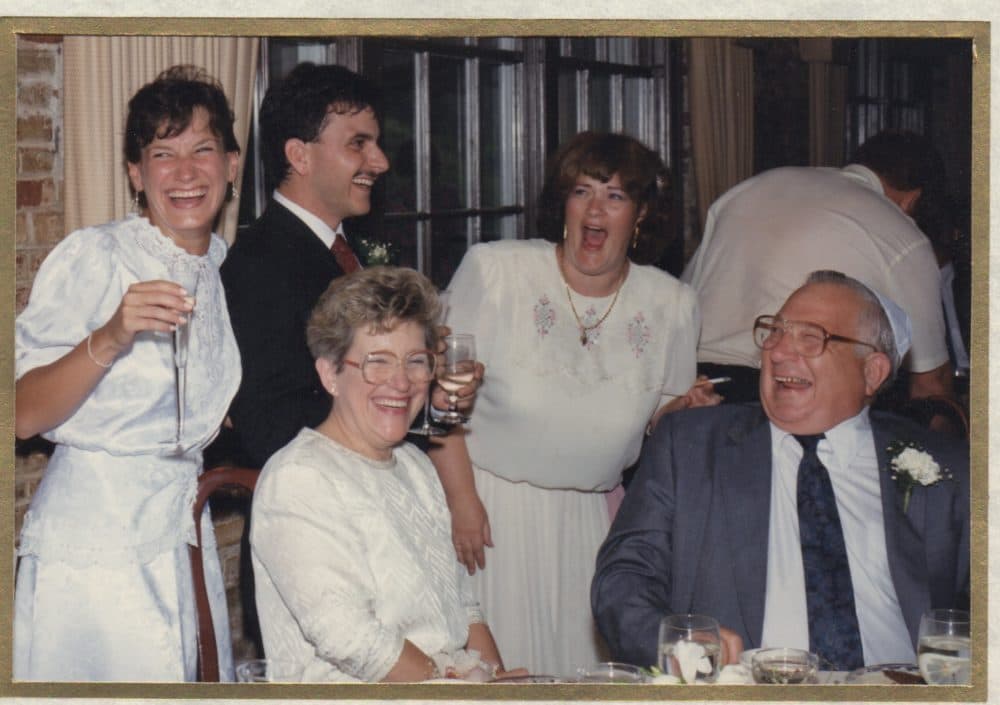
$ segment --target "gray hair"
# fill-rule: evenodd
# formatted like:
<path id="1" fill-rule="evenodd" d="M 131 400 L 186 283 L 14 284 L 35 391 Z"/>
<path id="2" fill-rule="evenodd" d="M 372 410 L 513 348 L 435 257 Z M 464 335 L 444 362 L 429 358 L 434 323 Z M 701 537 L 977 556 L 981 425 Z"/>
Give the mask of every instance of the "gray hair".
<path id="1" fill-rule="evenodd" d="M 426 347 L 436 351 L 438 340 L 437 324 L 441 313 L 441 307 L 436 288 L 427 277 L 409 268 L 379 266 L 367 268 L 335 279 L 319 299 L 312 312 L 306 330 L 307 344 L 314 359 L 325 358 L 334 363 L 338 372 L 342 370 L 344 359 L 357 331 L 363 328 L 374 334 L 387 333 L 402 323 L 413 322 L 423 328 Z"/>
<path id="2" fill-rule="evenodd" d="M 900 360 L 897 351 L 895 336 L 889 318 L 878 297 L 870 288 L 856 279 L 834 270 L 818 270 L 809 274 L 805 284 L 829 284 L 843 287 L 857 294 L 864 303 L 858 319 L 858 337 L 871 341 L 877 350 L 889 356 L 892 370 L 880 389 L 884 389 L 892 383 L 898 370 Z M 868 350 L 865 346 L 856 346 L 856 353 L 860 356 L 867 354 Z"/>

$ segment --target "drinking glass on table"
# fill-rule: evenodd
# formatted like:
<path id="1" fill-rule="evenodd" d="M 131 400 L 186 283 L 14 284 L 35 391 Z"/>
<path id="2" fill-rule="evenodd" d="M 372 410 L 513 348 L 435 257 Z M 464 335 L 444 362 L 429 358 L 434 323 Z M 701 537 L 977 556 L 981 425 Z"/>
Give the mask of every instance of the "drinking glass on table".
<path id="1" fill-rule="evenodd" d="M 194 315 L 194 308 L 186 316 L 186 322 L 177 325 L 172 334 L 172 356 L 175 370 L 176 416 L 175 452 L 181 454 L 184 450 L 182 441 L 184 428 L 185 414 L 186 372 L 191 327 Z M 189 296 L 196 299 L 199 277 L 199 269 L 179 259 L 170 266 L 171 281 L 183 287 Z"/>
<path id="2" fill-rule="evenodd" d="M 719 623 L 713 618 L 705 615 L 687 614 L 665 616 L 662 620 L 659 628 L 658 653 L 658 664 L 661 671 L 665 674 L 678 677 L 685 683 L 713 683 L 718 677 L 721 665 L 722 645 Z"/>
<path id="3" fill-rule="evenodd" d="M 922 615 L 918 635 L 917 660 L 921 674 L 926 682 L 931 685 L 968 685 L 971 681 L 971 658 L 970 615 L 967 611 L 947 609 L 932 609 Z"/>
<path id="4" fill-rule="evenodd" d="M 235 671 L 237 682 L 244 683 L 300 682 L 302 670 L 299 664 L 293 662 L 270 659 L 251 659 L 237 665 Z"/>
<path id="5" fill-rule="evenodd" d="M 817 655 L 805 650 L 793 648 L 769 648 L 754 650 L 751 660 L 751 671 L 754 682 L 761 684 L 777 684 L 781 685 L 815 683 L 819 665 L 819 659 Z"/>
<path id="6" fill-rule="evenodd" d="M 444 362 L 437 380 L 438 384 L 449 393 L 449 410 L 438 417 L 438 421 L 451 425 L 465 423 L 470 419 L 466 416 L 457 409 L 458 398 L 457 391 L 472 383 L 475 376 L 476 355 L 475 346 L 475 337 L 470 334 L 455 334 L 444 337 Z"/>

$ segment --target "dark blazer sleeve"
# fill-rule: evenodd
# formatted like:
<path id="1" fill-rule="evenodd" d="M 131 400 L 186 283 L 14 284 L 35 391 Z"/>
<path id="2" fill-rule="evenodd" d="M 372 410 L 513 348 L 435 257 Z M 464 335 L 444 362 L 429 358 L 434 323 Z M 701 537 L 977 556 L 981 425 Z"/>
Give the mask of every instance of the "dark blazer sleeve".
<path id="1" fill-rule="evenodd" d="M 671 424 L 662 422 L 644 448 L 639 468 L 598 555 L 591 591 L 592 611 L 599 630 L 610 648 L 614 659 L 647 667 L 656 663 L 659 622 L 669 611 L 672 584 L 673 534 L 675 503 L 675 469 L 673 465 L 672 436 L 667 427 Z"/>
<path id="2" fill-rule="evenodd" d="M 247 461 L 260 468 L 275 451 L 287 444 L 303 426 L 313 427 L 322 421 L 330 411 L 331 398 L 321 384 L 306 343 L 305 328 L 312 307 L 333 278 L 341 273 L 332 256 L 302 223 L 286 210 L 272 203 L 259 221 L 234 245 L 221 270 L 232 325 L 242 358 L 243 374 L 241 386 L 231 406 L 230 415 Z"/>

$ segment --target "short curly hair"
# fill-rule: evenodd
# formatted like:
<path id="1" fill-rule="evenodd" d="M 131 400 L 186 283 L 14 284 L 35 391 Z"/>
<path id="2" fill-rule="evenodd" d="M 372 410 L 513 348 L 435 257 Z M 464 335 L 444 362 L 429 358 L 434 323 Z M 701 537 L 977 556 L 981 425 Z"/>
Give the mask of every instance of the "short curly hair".
<path id="1" fill-rule="evenodd" d="M 410 268 L 378 266 L 367 268 L 335 279 L 319 299 L 312 312 L 307 325 L 306 334 L 309 350 L 315 359 L 323 358 L 331 361 L 339 373 L 343 368 L 344 359 L 357 331 L 363 329 L 375 334 L 389 332 L 402 323 L 412 322 L 423 328 L 426 348 L 437 350 L 439 335 L 437 327 L 441 312 L 441 306 L 436 288 L 428 278 Z"/>
<path id="2" fill-rule="evenodd" d="M 605 183 L 617 174 L 626 193 L 637 205 L 640 210 L 645 206 L 646 214 L 640 223 L 637 245 L 630 253 L 630 258 L 638 264 L 647 264 L 657 261 L 669 243 L 670 235 L 671 194 L 668 173 L 659 155 L 634 138 L 621 134 L 586 131 L 579 133 L 562 145 L 549 162 L 544 185 L 538 201 L 539 215 L 538 220 L 539 234 L 546 239 L 557 243 L 561 241 L 565 222 L 565 203 L 578 178 L 585 175 Z"/>
<path id="3" fill-rule="evenodd" d="M 202 108 L 208 113 L 210 130 L 222 140 L 224 152 L 241 152 L 234 131 L 235 117 L 220 83 L 203 69 L 193 65 L 175 65 L 163 71 L 151 82 L 139 89 L 129 101 L 125 129 L 124 153 L 126 162 L 136 164 L 141 161 L 143 149 L 155 140 L 174 137 L 184 132 L 190 125 L 196 108 Z M 146 206 L 144 193 L 137 193 L 140 206 Z"/>

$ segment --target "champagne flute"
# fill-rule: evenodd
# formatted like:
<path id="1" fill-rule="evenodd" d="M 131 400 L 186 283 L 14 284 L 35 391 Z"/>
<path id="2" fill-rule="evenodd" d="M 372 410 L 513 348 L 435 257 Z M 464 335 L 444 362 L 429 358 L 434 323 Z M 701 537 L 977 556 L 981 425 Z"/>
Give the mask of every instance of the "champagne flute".
<path id="1" fill-rule="evenodd" d="M 475 337 L 471 334 L 454 334 L 445 337 L 444 365 L 437 383 L 448 392 L 450 407 L 439 419 L 443 423 L 454 425 L 468 422 L 469 418 L 457 409 L 458 397 L 458 390 L 472 383 L 475 375 L 476 356 L 475 347 Z"/>
<path id="2" fill-rule="evenodd" d="M 967 611 L 947 609 L 932 609 L 922 615 L 918 635 L 917 660 L 920 671 L 926 683 L 933 685 L 968 685 L 971 681 L 971 656 L 970 615 Z"/>
<path id="3" fill-rule="evenodd" d="M 659 629 L 658 652 L 659 669 L 665 674 L 678 677 L 685 683 L 713 683 L 717 678 L 721 667 L 722 645 L 719 624 L 714 618 L 704 615 L 686 614 L 664 616 Z"/>
<path id="4" fill-rule="evenodd" d="M 186 322 L 176 325 L 172 337 L 172 352 L 175 374 L 176 406 L 176 421 L 175 452 L 182 455 L 184 450 L 182 442 L 185 418 L 186 371 L 191 327 L 194 314 L 193 308 L 186 316 Z M 199 277 L 199 269 L 179 260 L 170 265 L 170 274 L 172 281 L 184 288 L 190 297 L 196 297 Z"/>

